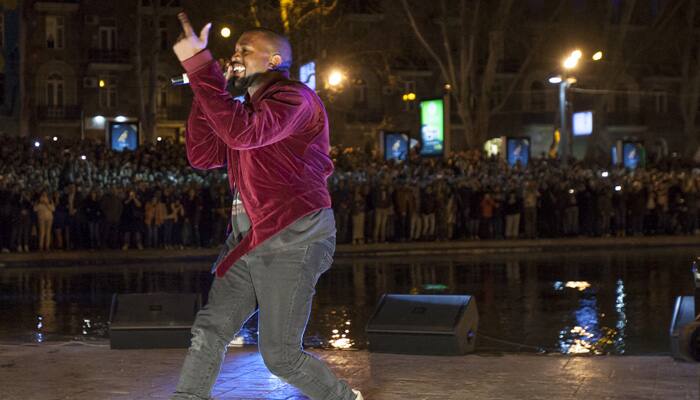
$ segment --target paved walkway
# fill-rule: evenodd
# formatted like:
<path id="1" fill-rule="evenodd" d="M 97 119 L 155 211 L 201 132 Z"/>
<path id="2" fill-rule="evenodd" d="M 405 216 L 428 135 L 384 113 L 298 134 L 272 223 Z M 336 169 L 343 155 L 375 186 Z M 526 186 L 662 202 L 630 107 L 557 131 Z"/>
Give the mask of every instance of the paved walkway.
<path id="1" fill-rule="evenodd" d="M 573 249 L 580 250 L 646 248 L 654 247 L 663 248 L 682 246 L 691 247 L 700 247 L 700 236 L 656 236 L 652 237 L 596 238 L 571 238 L 524 240 L 459 240 L 443 242 L 410 242 L 355 245 L 343 244 L 337 246 L 335 259 L 384 256 L 389 257 L 401 257 L 439 254 L 444 255 L 450 254 L 529 253 L 545 251 L 565 251 Z M 149 249 L 143 250 L 57 251 L 45 253 L 0 253 L 0 268 L 7 267 L 65 266 L 126 263 L 133 262 L 185 261 L 195 260 L 209 263 L 215 259 L 219 251 L 213 248 L 177 250 Z"/>
<path id="2" fill-rule="evenodd" d="M 678 363 L 669 357 L 654 356 L 646 357 L 628 356 L 572 357 L 560 355 L 472 355 L 460 357 L 435 357 L 376 354 L 363 351 L 313 351 L 316 355 L 328 362 L 340 377 L 361 390 L 368 400 L 421 399 L 425 400 L 510 399 L 649 399 L 669 400 L 700 398 L 699 364 Z M 44 343 L 39 345 L 0 345 L 0 400 L 101 399 L 165 399 L 173 391 L 185 349 L 151 350 L 110 350 L 107 345 L 59 344 Z M 213 394 L 219 399 L 306 399 L 297 390 L 274 377 L 266 370 L 255 347 L 230 348 Z"/>

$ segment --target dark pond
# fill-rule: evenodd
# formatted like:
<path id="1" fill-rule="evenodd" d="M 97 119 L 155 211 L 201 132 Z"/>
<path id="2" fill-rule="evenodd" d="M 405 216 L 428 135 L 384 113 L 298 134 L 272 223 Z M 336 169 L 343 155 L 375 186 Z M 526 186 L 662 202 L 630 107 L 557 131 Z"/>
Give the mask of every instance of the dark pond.
<path id="1" fill-rule="evenodd" d="M 519 255 L 497 255 L 359 259 L 337 258 L 333 268 L 320 279 L 305 342 L 309 346 L 348 348 L 366 348 L 365 325 L 382 293 L 423 293 L 470 294 L 475 296 L 480 317 L 477 351 L 590 353 L 599 354 L 656 354 L 668 352 L 669 328 L 675 296 L 692 293 L 693 287 L 689 264 L 698 253 L 692 248 L 619 251 L 551 252 Z M 0 342 L 29 342 L 63 340 L 98 340 L 107 338 L 107 323 L 112 293 L 207 291 L 211 281 L 207 261 L 193 263 L 178 263 L 86 266 L 47 268 L 0 268 Z M 249 343 L 255 342 L 255 316 L 246 326 L 237 340 Z"/>

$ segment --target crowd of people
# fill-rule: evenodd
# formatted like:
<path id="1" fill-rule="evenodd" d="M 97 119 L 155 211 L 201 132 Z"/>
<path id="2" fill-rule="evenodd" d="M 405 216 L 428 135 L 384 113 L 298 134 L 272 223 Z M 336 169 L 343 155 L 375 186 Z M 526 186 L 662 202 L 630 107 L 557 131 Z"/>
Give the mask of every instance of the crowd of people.
<path id="1" fill-rule="evenodd" d="M 394 241 L 421 241 L 645 235 L 698 235 L 700 169 L 674 160 L 633 170 L 577 161 L 564 164 L 544 157 L 531 160 L 527 167 L 507 165 L 502 158 L 488 157 L 477 151 L 454 153 L 448 158 L 420 158 L 414 153 L 407 162 L 383 161 L 370 150 L 332 148 L 331 155 L 337 168 L 329 180 L 339 243 L 361 244 Z M 96 142 L 35 141 L 22 138 L 0 136 L 0 248 L 5 252 L 116 248 L 124 249 L 204 247 L 222 244 L 229 220 L 231 200 L 225 169 L 201 171 L 189 167 L 183 145 L 165 141 L 139 147 L 136 151 L 115 152 Z"/>

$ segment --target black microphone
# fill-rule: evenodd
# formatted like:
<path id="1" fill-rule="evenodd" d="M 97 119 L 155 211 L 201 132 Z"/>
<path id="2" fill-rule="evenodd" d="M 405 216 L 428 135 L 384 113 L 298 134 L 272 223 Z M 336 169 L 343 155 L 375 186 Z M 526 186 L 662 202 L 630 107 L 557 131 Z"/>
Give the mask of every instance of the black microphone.
<path id="1" fill-rule="evenodd" d="M 189 79 L 186 73 L 181 74 L 181 75 L 171 78 L 171 85 L 174 86 L 178 86 L 189 85 Z"/>

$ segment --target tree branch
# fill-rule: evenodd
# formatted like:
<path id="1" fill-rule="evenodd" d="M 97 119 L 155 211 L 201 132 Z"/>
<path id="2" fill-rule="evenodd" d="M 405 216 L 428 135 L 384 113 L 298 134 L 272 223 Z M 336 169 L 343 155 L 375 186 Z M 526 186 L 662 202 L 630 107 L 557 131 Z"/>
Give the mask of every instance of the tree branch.
<path id="1" fill-rule="evenodd" d="M 448 71 L 443 62 L 428 43 L 417 25 L 414 17 L 410 10 L 406 0 L 401 0 L 402 5 L 407 16 L 410 24 L 413 30 L 419 41 L 423 46 L 429 54 L 437 63 L 445 80 L 451 83 L 453 83 L 450 78 Z"/>

